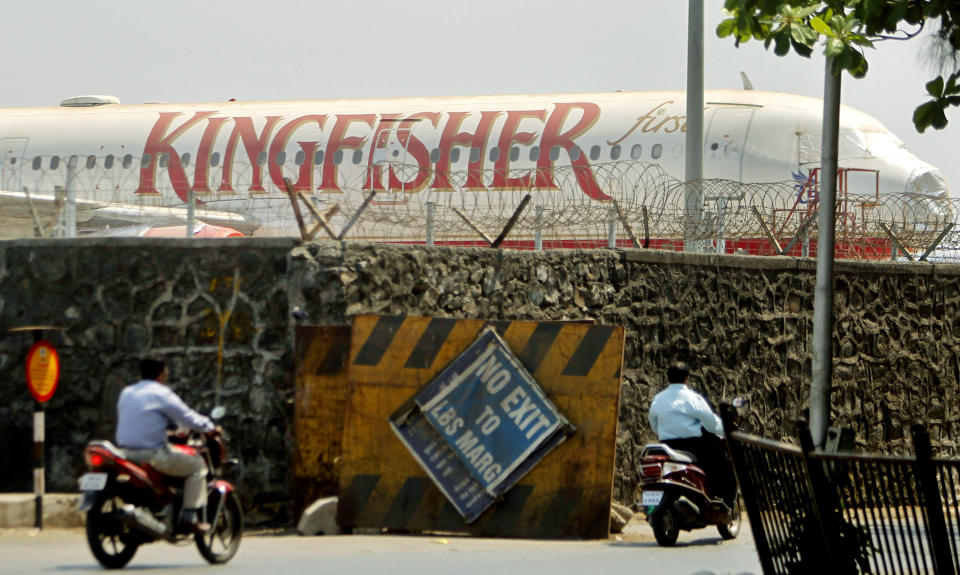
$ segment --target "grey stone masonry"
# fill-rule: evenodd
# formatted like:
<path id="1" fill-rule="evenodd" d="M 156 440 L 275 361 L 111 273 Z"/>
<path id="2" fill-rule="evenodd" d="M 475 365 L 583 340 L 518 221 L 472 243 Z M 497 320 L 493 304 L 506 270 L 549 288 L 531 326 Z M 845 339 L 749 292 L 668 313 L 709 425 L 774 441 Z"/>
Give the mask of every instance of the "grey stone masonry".
<path id="1" fill-rule="evenodd" d="M 136 378 L 137 358 L 147 353 L 165 356 L 171 364 L 173 388 L 201 410 L 223 402 L 230 412 L 222 424 L 230 432 L 232 453 L 243 461 L 233 476 L 256 518 L 293 521 L 284 515 L 291 491 L 294 323 L 342 324 L 358 313 L 519 320 L 589 320 L 627 327 L 614 496 L 627 504 L 637 495 L 639 448 L 652 438 L 645 417 L 650 400 L 665 384 L 664 369 L 677 357 L 693 364 L 692 383 L 714 403 L 740 395 L 749 399 L 744 426 L 773 440 L 794 438 L 794 421 L 805 410 L 809 388 L 815 260 L 782 257 L 720 256 L 637 250 L 548 251 L 544 252 L 326 242 L 303 244 L 291 239 L 188 240 L 113 238 L 108 239 L 0 241 L 0 446 L 11 464 L 0 467 L 0 491 L 30 491 L 33 401 L 26 389 L 22 366 L 33 336 L 6 332 L 16 326 L 46 324 L 67 328 L 46 334 L 61 354 L 62 372 L 59 388 L 47 407 L 47 474 L 49 491 L 71 491 L 83 468 L 82 447 L 90 438 L 113 436 L 115 398 L 122 386 Z M 878 262 L 836 262 L 833 421 L 854 429 L 858 449 L 892 453 L 909 450 L 908 427 L 915 418 L 927 423 L 937 453 L 957 455 L 960 344 L 960 265 Z M 307 315 L 303 320 L 291 317 L 295 306 Z"/>

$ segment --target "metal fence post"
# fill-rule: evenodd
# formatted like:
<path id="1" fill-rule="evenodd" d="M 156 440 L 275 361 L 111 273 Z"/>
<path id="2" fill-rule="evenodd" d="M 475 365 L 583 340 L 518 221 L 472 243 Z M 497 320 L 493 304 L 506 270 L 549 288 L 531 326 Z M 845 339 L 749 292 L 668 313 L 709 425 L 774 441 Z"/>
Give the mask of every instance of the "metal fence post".
<path id="1" fill-rule="evenodd" d="M 611 209 L 608 218 L 608 248 L 617 248 L 616 237 L 616 226 L 618 219 L 615 210 Z"/>
<path id="2" fill-rule="evenodd" d="M 426 203 L 426 245 L 433 246 L 434 244 L 435 203 L 431 201 Z"/>
<path id="3" fill-rule="evenodd" d="M 917 476 L 923 495 L 924 507 L 929 533 L 927 534 L 929 538 L 935 572 L 939 574 L 956 573 L 950 553 L 951 549 L 943 509 L 941 496 L 937 484 L 936 471 L 932 458 L 932 449 L 928 433 L 921 423 L 915 422 L 912 427 L 914 450 L 917 462 Z"/>
<path id="4" fill-rule="evenodd" d="M 543 206 L 536 206 L 535 211 L 535 251 L 542 251 L 542 218 L 544 210 Z"/>

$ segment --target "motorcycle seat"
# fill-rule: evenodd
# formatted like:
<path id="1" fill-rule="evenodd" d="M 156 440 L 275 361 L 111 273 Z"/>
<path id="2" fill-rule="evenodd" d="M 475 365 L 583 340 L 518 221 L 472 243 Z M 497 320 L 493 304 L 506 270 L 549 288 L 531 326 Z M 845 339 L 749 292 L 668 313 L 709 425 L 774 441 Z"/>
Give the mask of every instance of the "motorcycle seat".
<path id="1" fill-rule="evenodd" d="M 645 457 L 655 455 L 660 455 L 665 456 L 674 461 L 685 463 L 698 463 L 695 455 L 691 452 L 674 449 L 665 444 L 650 444 L 645 446 L 640 457 Z"/>

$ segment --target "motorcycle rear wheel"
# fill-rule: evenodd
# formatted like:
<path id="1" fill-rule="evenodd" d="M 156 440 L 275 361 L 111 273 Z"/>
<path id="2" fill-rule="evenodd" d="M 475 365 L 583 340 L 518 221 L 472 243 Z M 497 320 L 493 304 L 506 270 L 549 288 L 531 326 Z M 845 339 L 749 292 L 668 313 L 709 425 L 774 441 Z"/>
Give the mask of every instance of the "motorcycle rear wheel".
<path id="1" fill-rule="evenodd" d="M 679 527 L 671 505 L 662 505 L 660 509 L 651 517 L 651 526 L 658 544 L 665 547 L 673 546 L 677 541 L 679 533 Z"/>
<path id="2" fill-rule="evenodd" d="M 195 541 L 201 555 L 211 564 L 222 564 L 228 562 L 236 553 L 239 547 L 242 536 L 243 523 L 242 512 L 238 498 L 233 492 L 225 494 L 226 499 L 219 517 L 214 521 L 219 504 L 220 498 L 211 496 L 207 506 L 207 519 L 212 522 L 211 530 L 206 533 L 195 535 Z"/>
<path id="3" fill-rule="evenodd" d="M 731 540 L 736 538 L 741 530 L 742 522 L 742 507 L 743 509 L 742 497 L 738 495 L 735 502 L 732 519 L 729 523 L 717 526 L 718 531 L 722 539 L 727 540 Z"/>
<path id="4" fill-rule="evenodd" d="M 118 512 L 124 501 L 115 495 L 103 493 L 97 500 L 87 514 L 85 526 L 88 544 L 94 556 L 102 566 L 108 569 L 119 569 L 125 567 L 133 557 L 139 545 L 138 535 L 123 524 L 118 516 Z"/>

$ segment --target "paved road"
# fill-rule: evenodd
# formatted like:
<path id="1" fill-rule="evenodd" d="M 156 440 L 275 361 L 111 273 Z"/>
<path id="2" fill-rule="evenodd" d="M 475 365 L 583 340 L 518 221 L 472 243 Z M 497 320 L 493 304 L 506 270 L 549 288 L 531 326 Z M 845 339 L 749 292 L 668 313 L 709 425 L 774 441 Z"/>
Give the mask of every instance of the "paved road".
<path id="1" fill-rule="evenodd" d="M 370 535 L 303 537 L 294 535 L 258 532 L 246 534 L 237 557 L 226 566 L 209 567 L 193 547 L 156 543 L 142 547 L 127 568 L 138 574 L 286 575 L 327 573 L 339 575 L 381 573 L 393 575 L 501 575 L 517 573 L 549 573 L 553 575 L 578 575 L 588 573 L 736 574 L 761 572 L 751 535 L 746 529 L 736 541 L 722 543 L 713 529 L 682 533 L 676 548 L 659 548 L 645 524 L 633 523 L 620 540 L 576 541 L 516 540 L 426 536 Z M 82 529 L 48 529 L 40 532 L 19 529 L 0 531 L 0 574 L 18 573 L 86 574 L 102 572 L 87 548 Z"/>

